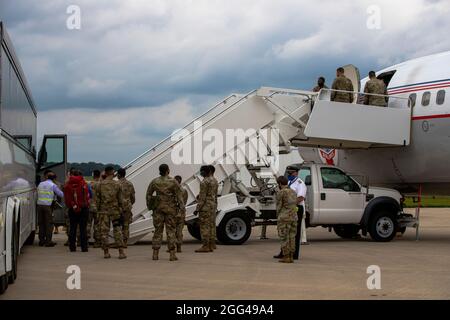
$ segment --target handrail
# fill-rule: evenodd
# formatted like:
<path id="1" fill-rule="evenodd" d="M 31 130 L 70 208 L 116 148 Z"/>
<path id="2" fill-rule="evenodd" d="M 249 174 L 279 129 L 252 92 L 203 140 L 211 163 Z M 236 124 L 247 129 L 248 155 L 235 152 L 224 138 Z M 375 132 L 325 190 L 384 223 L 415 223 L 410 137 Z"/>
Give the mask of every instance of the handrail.
<path id="1" fill-rule="evenodd" d="M 305 126 L 307 125 L 300 120 L 295 119 L 291 114 L 282 107 L 278 105 L 269 98 L 271 97 L 264 97 L 264 99 L 268 101 L 273 105 L 283 112 L 290 118 L 295 122 L 299 124 L 303 127 L 307 127 Z M 303 107 L 307 102 L 308 101 L 303 101 L 306 103 L 299 107 Z"/>
<path id="2" fill-rule="evenodd" d="M 350 93 L 354 95 L 356 94 L 357 95 L 366 96 L 364 95 L 373 96 L 378 96 L 386 98 L 386 97 L 389 98 L 402 100 L 406 100 L 410 101 L 410 99 L 405 97 L 400 97 L 392 95 L 377 94 L 371 93 L 358 92 L 354 91 L 342 90 L 322 88 L 318 93 L 318 99 L 321 100 L 322 92 L 339 92 Z M 408 103 L 407 107 L 410 108 L 410 104 Z"/>
<path id="3" fill-rule="evenodd" d="M 270 98 L 274 95 L 277 94 L 287 94 L 296 95 L 305 96 L 309 99 L 303 102 L 306 102 L 311 99 L 311 95 L 309 94 L 302 93 L 290 91 L 276 91 L 274 92 L 267 97 Z"/>
<path id="4" fill-rule="evenodd" d="M 238 97 L 237 96 L 236 94 L 232 94 L 227 97 L 206 111 L 202 114 L 195 118 L 181 129 L 181 130 L 185 129 L 199 119 L 203 117 L 219 106 L 227 102 L 230 98 L 234 97 Z M 125 169 L 129 168 L 132 164 L 139 160 L 143 157 L 151 152 L 157 150 L 155 149 L 172 137 L 170 136 L 166 137 L 166 138 L 143 153 L 130 162 L 125 166 Z"/>
<path id="5" fill-rule="evenodd" d="M 246 99 L 252 94 L 256 92 L 257 91 L 256 89 L 249 92 L 245 95 L 233 103 L 216 115 L 217 116 L 218 116 L 229 110 L 231 108 L 242 101 L 242 100 Z M 136 169 L 126 175 L 130 175 L 141 169 L 143 167 L 149 162 L 155 159 L 153 158 L 143 164 Z M 172 144 L 167 148 L 161 151 L 159 154 L 168 150 L 174 145 L 180 142 L 180 140 Z M 172 137 L 172 135 L 170 135 L 160 143 L 158 145 L 166 141 Z M 184 129 L 195 121 L 202 117 L 201 115 L 200 117 L 198 117 L 194 120 L 188 125 L 183 128 Z M 207 120 L 203 125 L 207 124 L 213 120 L 214 118 Z M 196 132 L 197 129 L 195 129 L 189 133 L 191 135 Z M 211 110 L 216 107 L 214 107 L 204 114 L 205 115 Z M 128 168 L 131 166 L 131 162 L 130 165 L 126 167 Z"/>

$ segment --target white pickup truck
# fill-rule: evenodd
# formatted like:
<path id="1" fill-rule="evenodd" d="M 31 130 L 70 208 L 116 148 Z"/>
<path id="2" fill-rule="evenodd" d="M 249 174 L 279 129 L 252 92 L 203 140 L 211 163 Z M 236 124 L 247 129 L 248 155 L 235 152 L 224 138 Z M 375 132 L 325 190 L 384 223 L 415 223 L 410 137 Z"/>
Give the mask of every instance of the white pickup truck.
<path id="1" fill-rule="evenodd" d="M 343 238 L 355 238 L 361 230 L 363 235 L 370 234 L 372 240 L 384 242 L 392 240 L 398 231 L 404 231 L 406 227 L 415 227 L 417 222 L 412 215 L 405 214 L 402 207 L 403 197 L 397 190 L 365 186 L 360 183 L 353 177 L 337 167 L 328 165 L 311 163 L 306 163 L 298 165 L 299 171 L 299 176 L 307 186 L 306 209 L 306 227 L 313 227 L 320 226 L 334 230 L 337 235 Z M 254 187 L 245 189 L 239 181 L 233 182 L 235 192 L 227 192 L 225 185 L 222 189 L 222 195 L 218 199 L 218 211 L 216 223 L 218 240 L 225 244 L 242 244 L 249 238 L 252 226 L 262 225 L 265 234 L 265 226 L 276 224 L 276 206 L 275 199 L 277 187 L 274 179 L 262 178 L 249 170 L 256 183 Z M 200 236 L 197 219 L 187 221 L 189 233 L 199 240 Z M 195 206 L 190 206 L 187 211 L 192 211 Z"/>

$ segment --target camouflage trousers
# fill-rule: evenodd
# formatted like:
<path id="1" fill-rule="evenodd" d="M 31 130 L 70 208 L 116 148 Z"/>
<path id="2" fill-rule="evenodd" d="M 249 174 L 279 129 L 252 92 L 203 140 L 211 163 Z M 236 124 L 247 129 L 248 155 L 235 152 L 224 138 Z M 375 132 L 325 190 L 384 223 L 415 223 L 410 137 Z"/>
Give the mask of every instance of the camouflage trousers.
<path id="1" fill-rule="evenodd" d="M 176 226 L 177 224 L 176 213 L 159 211 L 153 211 L 153 224 L 155 229 L 152 241 L 152 245 L 153 249 L 160 249 L 162 242 L 163 237 L 164 225 L 166 227 L 166 231 L 168 246 L 168 250 L 175 250 L 176 244 Z"/>
<path id="2" fill-rule="evenodd" d="M 92 228 L 93 230 L 93 238 L 95 243 L 101 243 L 101 233 L 98 212 L 90 210 L 87 225 L 87 234 L 88 240 L 90 239 L 92 232 Z M 78 238 L 79 236 L 79 229 L 78 231 Z"/>
<path id="3" fill-rule="evenodd" d="M 104 250 L 109 248 L 109 234 L 111 227 L 111 223 L 113 227 L 113 233 L 116 244 L 118 248 L 123 248 L 124 246 L 122 235 L 122 225 L 121 216 L 119 212 L 115 213 L 99 212 L 99 220 L 101 233 L 102 247 Z"/>
<path id="4" fill-rule="evenodd" d="M 216 209 L 215 209 L 211 212 L 210 229 L 210 241 L 211 243 L 215 243 L 216 239 Z"/>
<path id="5" fill-rule="evenodd" d="M 281 249 L 283 253 L 283 255 L 287 255 L 292 254 L 295 252 L 295 239 L 297 231 L 297 221 L 294 221 L 290 222 L 278 222 L 277 225 L 278 233 L 281 243 Z"/>
<path id="6" fill-rule="evenodd" d="M 127 210 L 122 213 L 123 218 L 123 222 L 122 231 L 124 244 L 126 245 L 128 241 L 130 232 L 129 231 L 129 225 L 131 224 L 132 220 L 132 214 L 131 210 Z"/>
<path id="7" fill-rule="evenodd" d="M 203 246 L 208 246 L 211 242 L 211 219 L 212 221 L 211 214 L 212 216 L 211 211 L 200 211 L 199 214 L 199 221 L 200 229 L 201 239 Z"/>
<path id="8" fill-rule="evenodd" d="M 181 246 L 183 242 L 183 231 L 185 223 L 185 219 L 186 215 L 185 213 L 182 213 L 178 215 L 176 219 L 176 242 L 177 246 Z"/>

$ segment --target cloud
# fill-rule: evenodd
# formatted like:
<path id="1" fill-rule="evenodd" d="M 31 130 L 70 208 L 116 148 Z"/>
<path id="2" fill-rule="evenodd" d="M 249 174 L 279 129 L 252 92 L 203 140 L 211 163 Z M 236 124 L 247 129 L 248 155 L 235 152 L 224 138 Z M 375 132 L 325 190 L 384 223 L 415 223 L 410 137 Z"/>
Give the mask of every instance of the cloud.
<path id="1" fill-rule="evenodd" d="M 71 162 L 93 160 L 125 164 L 133 158 L 148 149 L 175 129 L 181 128 L 194 117 L 202 109 L 196 108 L 187 100 L 181 99 L 161 106 L 151 107 L 134 107 L 121 110 L 113 109 L 103 110 L 76 108 L 68 110 L 48 110 L 40 113 L 38 128 L 40 142 L 44 134 L 59 134 L 64 133 L 68 134 L 69 156 Z"/>
<path id="2" fill-rule="evenodd" d="M 322 74 L 331 83 L 336 66 L 352 63 L 358 66 L 362 74 L 413 58 L 450 49 L 450 39 L 447 34 L 450 29 L 450 2 L 446 0 L 437 1 L 415 0 L 402 1 L 382 0 L 342 1 L 270 0 L 126 0 L 76 0 L 81 9 L 81 30 L 66 29 L 66 7 L 74 3 L 70 0 L 17 0 L 13 1 L 0 1 L 0 10 L 16 48 L 42 118 L 48 115 L 81 114 L 85 117 L 103 115 L 104 121 L 96 125 L 108 127 L 108 123 L 117 121 L 116 114 L 140 124 L 134 113 L 140 107 L 147 108 L 155 119 L 159 106 L 185 101 L 192 106 L 191 114 L 196 114 L 209 103 L 234 92 L 247 92 L 262 85 L 269 86 L 310 89 L 314 84 L 317 77 Z M 87 151 L 78 146 L 91 143 L 77 135 L 77 147 L 71 153 L 75 158 L 98 159 L 108 156 L 95 150 Z M 381 28 L 373 30 L 367 28 L 368 6 L 380 8 Z M 158 126 L 152 124 L 130 132 L 130 136 L 140 133 L 141 139 L 158 140 L 165 128 L 152 132 L 146 128 Z M 95 132 L 97 141 L 107 143 L 112 130 L 102 131 Z M 71 124 L 60 128 L 58 123 L 47 123 L 49 131 L 54 126 L 61 130 L 68 128 L 75 135 L 77 129 Z M 122 145 L 124 149 L 133 152 L 139 147 Z M 111 148 L 109 156 L 115 156 L 115 150 Z M 180 118 L 187 118 L 189 114 L 181 114 Z"/>

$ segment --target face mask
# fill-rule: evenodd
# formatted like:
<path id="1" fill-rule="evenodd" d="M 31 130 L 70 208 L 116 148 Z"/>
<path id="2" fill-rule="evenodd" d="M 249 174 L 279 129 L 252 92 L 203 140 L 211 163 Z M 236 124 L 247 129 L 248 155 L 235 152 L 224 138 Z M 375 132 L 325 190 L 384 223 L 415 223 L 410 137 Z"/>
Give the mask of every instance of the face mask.
<path id="1" fill-rule="evenodd" d="M 297 176 L 292 175 L 288 175 L 288 179 L 289 181 L 293 181 L 296 177 Z"/>

